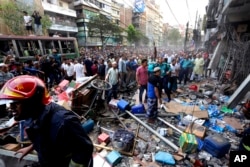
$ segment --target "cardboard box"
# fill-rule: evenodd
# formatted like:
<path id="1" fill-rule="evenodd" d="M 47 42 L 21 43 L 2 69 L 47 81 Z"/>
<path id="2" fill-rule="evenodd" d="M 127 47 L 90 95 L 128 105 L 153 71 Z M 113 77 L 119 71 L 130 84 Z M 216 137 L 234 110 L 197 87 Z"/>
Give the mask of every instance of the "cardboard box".
<path id="1" fill-rule="evenodd" d="M 202 139 L 205 137 L 206 131 L 206 127 L 193 123 L 192 123 L 188 125 L 185 131 L 186 133 L 190 133 L 193 134 L 198 137 Z"/>
<path id="2" fill-rule="evenodd" d="M 60 90 L 64 90 L 62 91 L 66 90 L 69 85 L 69 81 L 68 80 L 64 80 L 60 82 L 58 86 L 62 89 Z"/>
<path id="3" fill-rule="evenodd" d="M 3 146 L 4 149 L 12 151 L 18 151 L 16 150 L 20 149 L 20 145 L 18 144 L 7 144 Z"/>

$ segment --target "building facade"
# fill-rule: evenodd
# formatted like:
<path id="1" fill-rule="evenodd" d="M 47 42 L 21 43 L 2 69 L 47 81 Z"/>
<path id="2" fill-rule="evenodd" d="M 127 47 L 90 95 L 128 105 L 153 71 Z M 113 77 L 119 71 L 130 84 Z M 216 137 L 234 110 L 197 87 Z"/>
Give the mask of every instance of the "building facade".
<path id="1" fill-rule="evenodd" d="M 52 22 L 52 24 L 50 28 L 48 30 L 49 36 L 52 36 L 56 33 L 62 35 L 60 36 L 69 37 L 75 37 L 78 31 L 77 26 L 75 21 L 76 19 L 76 12 L 71 5 L 71 2 L 72 4 L 73 0 L 42 0 L 42 6 L 44 10 L 44 14 L 47 14 L 50 18 Z"/>
<path id="2" fill-rule="evenodd" d="M 211 61 L 209 67 L 210 68 L 215 71 L 218 71 L 218 64 L 222 63 L 222 59 L 224 59 L 223 67 L 218 74 L 217 73 L 219 81 L 224 81 L 226 73 L 230 73 L 230 81 L 238 85 L 242 83 L 246 77 L 250 74 L 250 67 L 249 63 L 250 59 L 250 23 L 249 24 L 250 18 L 250 0 L 240 1 L 230 0 L 218 1 L 214 0 L 210 0 L 207 9 L 207 16 L 206 27 L 205 42 L 204 46 L 211 56 Z"/>
<path id="3" fill-rule="evenodd" d="M 135 12 L 133 14 L 132 21 L 134 26 L 139 30 L 146 36 L 148 37 L 149 41 L 149 45 L 151 45 L 151 46 L 155 44 L 157 46 L 162 46 L 163 44 L 163 29 L 164 31 L 163 24 L 163 16 L 161 12 L 160 14 L 159 6 L 154 3 L 156 2 L 149 0 L 145 0 L 145 9 L 143 13 Z"/>

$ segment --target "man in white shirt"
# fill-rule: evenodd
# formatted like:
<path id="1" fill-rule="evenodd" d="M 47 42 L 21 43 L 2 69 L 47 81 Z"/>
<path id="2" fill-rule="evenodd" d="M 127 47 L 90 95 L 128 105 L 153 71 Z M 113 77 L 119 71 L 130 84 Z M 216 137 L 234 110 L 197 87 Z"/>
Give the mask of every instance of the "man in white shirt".
<path id="1" fill-rule="evenodd" d="M 109 103 L 112 97 L 113 94 L 114 99 L 117 99 L 117 95 L 118 83 L 119 79 L 118 74 L 117 64 L 114 60 L 114 62 L 112 62 L 112 68 L 109 69 L 105 78 L 105 81 L 109 82 L 112 86 L 113 87 L 109 90 L 108 94 L 107 103 Z"/>
<path id="2" fill-rule="evenodd" d="M 65 66 L 64 67 L 65 74 L 65 78 L 67 81 L 68 79 L 70 83 L 71 82 L 74 76 L 74 65 L 71 61 L 71 60 L 68 59 L 66 62 Z"/>
<path id="3" fill-rule="evenodd" d="M 74 70 L 74 74 L 76 81 L 77 81 L 81 78 L 85 77 L 85 73 L 86 71 L 85 66 L 80 63 L 79 60 L 75 60 Z"/>
<path id="4" fill-rule="evenodd" d="M 126 66 L 126 55 L 124 54 L 122 54 L 120 58 L 118 64 L 119 62 L 118 67 L 118 69 L 120 77 L 120 88 L 122 88 L 126 87 L 126 77 L 127 73 Z"/>
<path id="5" fill-rule="evenodd" d="M 33 32 L 32 25 L 32 17 L 28 15 L 28 14 L 25 10 L 24 12 L 23 10 L 24 16 L 23 15 L 25 26 L 27 33 L 27 35 L 33 35 L 33 33 L 32 30 Z"/>

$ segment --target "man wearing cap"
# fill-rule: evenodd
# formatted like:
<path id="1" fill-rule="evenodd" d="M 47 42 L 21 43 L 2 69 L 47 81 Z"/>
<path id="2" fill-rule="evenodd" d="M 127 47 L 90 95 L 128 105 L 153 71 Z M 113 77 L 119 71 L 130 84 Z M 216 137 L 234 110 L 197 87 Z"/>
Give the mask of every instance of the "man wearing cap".
<path id="1" fill-rule="evenodd" d="M 155 67 L 154 69 L 154 73 L 153 75 L 149 77 L 148 82 L 148 92 L 147 90 L 148 96 L 147 104 L 148 106 L 147 115 L 148 119 L 148 123 L 154 123 L 155 120 L 157 116 L 158 102 L 161 104 L 162 103 L 161 96 L 161 90 L 160 92 L 161 86 L 161 79 L 160 77 L 161 71 L 160 67 Z"/>
<path id="2" fill-rule="evenodd" d="M 10 71 L 10 74 L 11 72 L 14 76 L 15 77 L 20 75 L 24 75 L 27 74 L 27 71 L 24 70 L 23 67 L 22 63 L 18 62 L 13 63 L 15 64 L 16 68 L 15 69 Z"/>
<path id="3" fill-rule="evenodd" d="M 14 75 L 8 71 L 8 66 L 6 64 L 2 63 L 0 63 L 0 89 L 5 83 L 5 82 L 14 77 Z"/>
<path id="4" fill-rule="evenodd" d="M 117 62 L 115 61 L 113 62 L 112 63 L 112 68 L 109 69 L 105 78 L 105 81 L 109 82 L 112 86 L 113 87 L 109 90 L 108 94 L 107 103 L 109 103 L 111 99 L 111 98 L 113 94 L 114 99 L 117 99 L 117 91 L 119 78 L 118 75 Z"/>
<path id="5" fill-rule="evenodd" d="M 14 77 L 14 75 L 8 71 L 8 65 L 3 63 L 0 63 L 0 87 L 1 89 L 3 85 L 10 79 Z M 0 105 L 0 117 L 4 117 L 6 113 L 6 105 L 4 104 L 5 105 Z"/>

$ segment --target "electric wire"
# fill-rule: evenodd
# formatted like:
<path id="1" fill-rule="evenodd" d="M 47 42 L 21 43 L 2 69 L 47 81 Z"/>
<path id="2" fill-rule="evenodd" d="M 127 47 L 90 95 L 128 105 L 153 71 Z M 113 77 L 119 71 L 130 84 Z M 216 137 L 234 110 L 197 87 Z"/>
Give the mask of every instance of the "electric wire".
<path id="1" fill-rule="evenodd" d="M 188 1 L 189 0 L 186 0 L 186 5 L 188 10 L 189 20 L 191 22 L 192 22 L 189 8 Z"/>
<path id="2" fill-rule="evenodd" d="M 167 0 L 165 0 L 166 3 L 169 9 L 175 20 L 178 24 L 180 26 L 181 26 L 175 15 L 172 10 Z"/>

